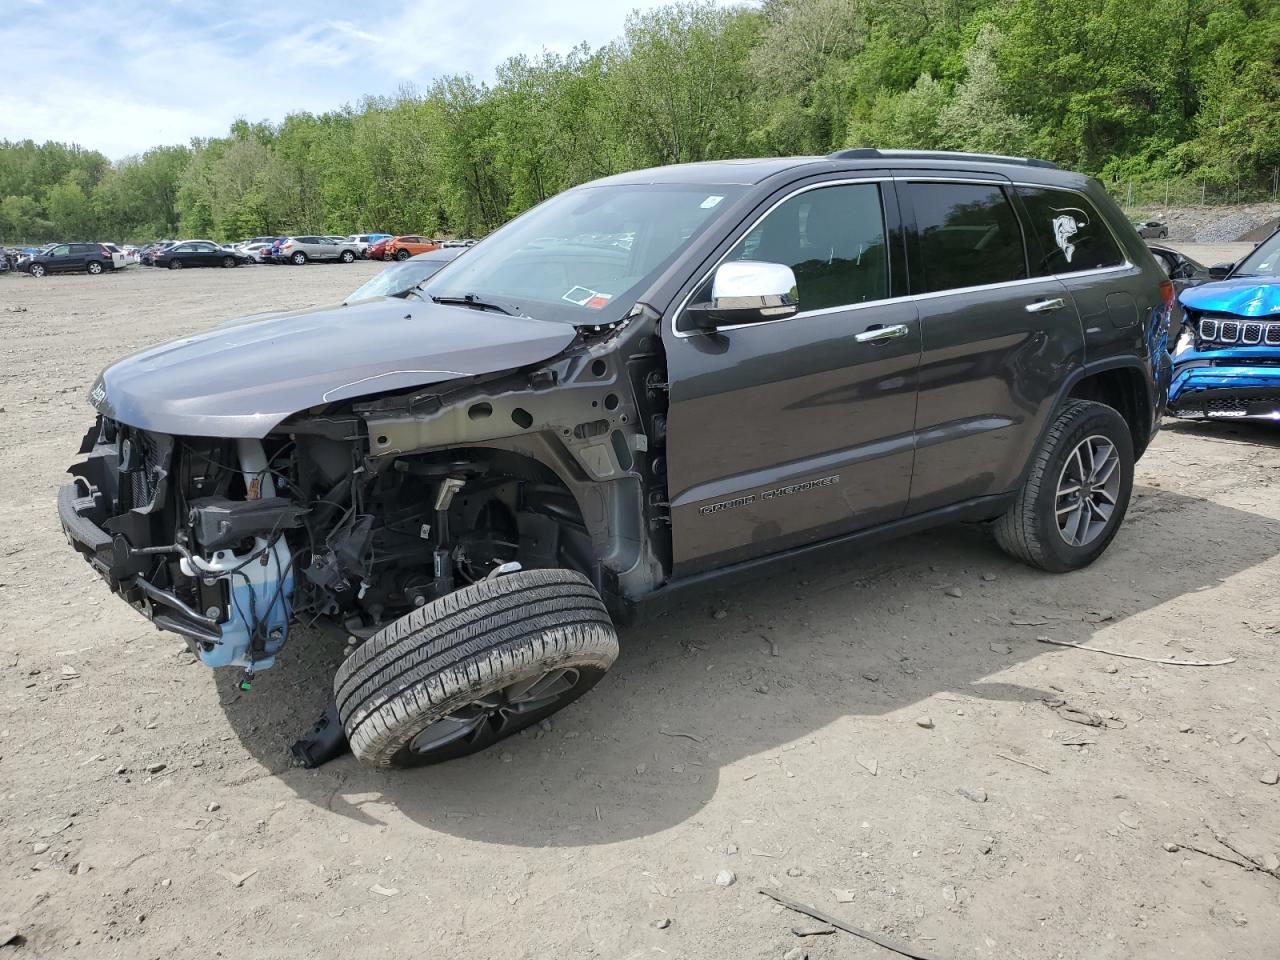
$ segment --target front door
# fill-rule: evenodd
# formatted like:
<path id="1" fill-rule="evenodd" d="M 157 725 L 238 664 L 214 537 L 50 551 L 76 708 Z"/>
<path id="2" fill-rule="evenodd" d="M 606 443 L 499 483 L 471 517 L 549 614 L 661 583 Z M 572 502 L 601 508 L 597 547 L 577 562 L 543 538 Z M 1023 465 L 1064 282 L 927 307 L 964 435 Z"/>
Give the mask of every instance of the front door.
<path id="1" fill-rule="evenodd" d="M 917 447 L 909 510 L 913 514 L 1014 490 L 1066 376 L 1083 362 L 1083 340 L 1078 313 L 1064 284 L 1053 276 L 1036 276 L 1008 182 L 899 182 L 905 219 L 914 221 L 910 287 L 920 312 L 922 350 L 916 431 Z"/>
<path id="2" fill-rule="evenodd" d="M 52 273 L 69 271 L 71 261 L 71 244 L 62 244 L 48 251 L 45 267 L 47 272 Z"/>
<path id="3" fill-rule="evenodd" d="M 800 312 L 788 319 L 700 333 L 689 327 L 679 313 L 664 332 L 670 388 L 667 441 L 667 472 L 671 509 L 675 575 L 681 576 L 825 539 L 903 515 L 913 462 L 913 429 L 920 337 L 915 304 L 900 295 L 902 257 L 896 199 L 891 181 L 818 184 L 796 190 L 753 224 L 722 260 L 748 260 L 786 264 L 796 273 Z M 710 297 L 710 274 L 690 298 L 695 304 Z"/>

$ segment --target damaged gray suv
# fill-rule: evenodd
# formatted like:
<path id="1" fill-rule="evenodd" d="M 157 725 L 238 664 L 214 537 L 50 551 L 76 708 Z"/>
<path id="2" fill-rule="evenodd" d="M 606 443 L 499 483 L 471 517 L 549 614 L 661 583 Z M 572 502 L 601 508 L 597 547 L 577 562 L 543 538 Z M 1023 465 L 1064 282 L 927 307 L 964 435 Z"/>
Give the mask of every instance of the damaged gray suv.
<path id="1" fill-rule="evenodd" d="M 724 576 L 829 544 L 861 544 L 951 521 L 988 522 L 1004 550 L 1044 571 L 1069 571 L 1093 562 L 1116 535 L 1129 499 L 1135 463 L 1156 430 L 1168 381 L 1167 330 L 1173 288 L 1128 221 L 1095 181 L 1040 161 L 994 156 L 853 149 L 824 157 L 703 163 L 627 173 L 568 190 L 509 223 L 404 298 L 241 320 L 138 353 L 104 370 L 88 396 L 98 412 L 57 504 L 68 540 L 123 598 L 158 627 L 182 635 L 206 665 L 244 670 L 244 684 L 274 661 L 301 624 L 332 629 L 348 646 L 326 714 L 293 749 L 300 763 L 319 764 L 348 744 L 364 764 L 406 768 L 476 752 L 562 708 L 597 683 L 619 653 L 615 623 L 632 621 L 645 606 Z"/>

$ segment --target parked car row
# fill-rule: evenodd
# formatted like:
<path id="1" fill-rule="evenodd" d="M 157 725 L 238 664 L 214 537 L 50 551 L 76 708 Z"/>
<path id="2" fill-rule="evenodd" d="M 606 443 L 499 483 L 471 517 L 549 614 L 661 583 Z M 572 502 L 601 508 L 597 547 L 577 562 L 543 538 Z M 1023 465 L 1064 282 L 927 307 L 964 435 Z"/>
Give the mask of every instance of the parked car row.
<path id="1" fill-rule="evenodd" d="M 417 235 L 396 236 L 374 233 L 347 236 L 323 235 L 263 236 L 225 245 L 204 239 L 162 240 L 139 248 L 106 243 L 50 243 L 38 248 L 0 250 L 0 270 L 15 269 L 39 277 L 54 273 L 87 272 L 93 274 L 120 269 L 132 263 L 164 268 L 215 267 L 231 268 L 245 264 L 275 263 L 301 265 L 311 262 L 331 262 L 350 263 L 362 258 L 403 261 L 419 254 L 444 248 L 459 249 L 474 244 L 474 240 L 437 241 Z"/>

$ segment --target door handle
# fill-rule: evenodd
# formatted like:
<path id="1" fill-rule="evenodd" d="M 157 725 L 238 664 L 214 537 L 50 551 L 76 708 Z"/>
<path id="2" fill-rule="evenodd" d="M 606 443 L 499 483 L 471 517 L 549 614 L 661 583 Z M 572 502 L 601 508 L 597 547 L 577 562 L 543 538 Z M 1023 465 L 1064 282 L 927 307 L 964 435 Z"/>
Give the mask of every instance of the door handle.
<path id="1" fill-rule="evenodd" d="M 1031 313 L 1041 313 L 1053 311 L 1065 308 L 1065 301 L 1060 298 L 1053 298 L 1038 301 L 1025 305 L 1026 312 Z"/>
<path id="2" fill-rule="evenodd" d="M 855 335 L 855 341 L 859 343 L 875 343 L 908 336 L 909 328 L 907 324 L 896 324 L 894 325 L 873 327 Z"/>

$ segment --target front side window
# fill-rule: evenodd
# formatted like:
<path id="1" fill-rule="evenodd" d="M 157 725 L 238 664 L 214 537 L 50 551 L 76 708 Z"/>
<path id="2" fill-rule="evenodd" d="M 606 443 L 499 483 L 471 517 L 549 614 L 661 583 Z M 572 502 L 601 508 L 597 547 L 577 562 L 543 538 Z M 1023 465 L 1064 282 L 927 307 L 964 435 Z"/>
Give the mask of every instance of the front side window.
<path id="1" fill-rule="evenodd" d="M 48 252 L 50 256 L 64 256 L 69 254 L 70 250 L 70 246 L 65 244 L 56 246 Z"/>
<path id="2" fill-rule="evenodd" d="M 600 324 L 621 318 L 633 307 L 639 294 L 722 212 L 748 188 L 737 185 L 674 183 L 615 183 L 571 189 L 543 203 L 493 233 L 422 286 L 427 295 L 452 299 L 471 296 L 542 319 L 583 324 Z"/>
<path id="3" fill-rule="evenodd" d="M 911 286 L 914 293 L 942 291 L 1022 279 L 1027 276 L 1026 257 L 1021 229 L 1012 205 L 1001 187 L 996 185 L 956 183 L 913 183 L 909 186 L 918 236 L 918 264 L 913 268 Z"/>
<path id="4" fill-rule="evenodd" d="M 835 185 L 806 191 L 788 198 L 751 229 L 728 254 L 726 261 L 742 260 L 776 263 L 791 267 L 796 277 L 800 312 L 806 312 L 885 299 L 889 289 L 885 226 L 879 185 L 869 183 Z"/>
<path id="5" fill-rule="evenodd" d="M 1018 191 L 1028 215 L 1031 230 L 1038 244 L 1040 252 L 1033 265 L 1035 275 L 1040 276 L 1077 272 L 1123 265 L 1126 261 L 1109 228 L 1092 204 L 1080 194 L 1046 187 L 1018 186 Z"/>

